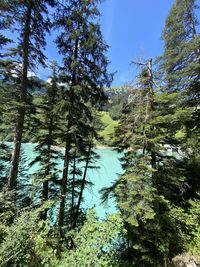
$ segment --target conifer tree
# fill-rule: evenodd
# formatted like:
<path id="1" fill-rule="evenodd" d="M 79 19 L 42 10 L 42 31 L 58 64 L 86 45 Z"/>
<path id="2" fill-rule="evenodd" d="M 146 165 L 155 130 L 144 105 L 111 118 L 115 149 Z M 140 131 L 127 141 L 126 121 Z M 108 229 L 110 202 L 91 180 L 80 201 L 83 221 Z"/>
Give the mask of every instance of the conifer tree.
<path id="1" fill-rule="evenodd" d="M 162 37 L 165 44 L 165 48 L 163 56 L 161 57 L 160 66 L 161 71 L 166 74 L 165 81 L 165 92 L 171 93 L 172 92 L 179 94 L 175 100 L 180 119 L 179 122 L 179 128 L 177 132 L 182 138 L 180 146 L 184 146 L 189 141 L 186 141 L 192 137 L 193 143 L 199 133 L 196 126 L 199 124 L 199 95 L 200 73 L 200 48 L 199 44 L 200 40 L 200 36 L 198 32 L 198 22 L 196 14 L 197 10 L 198 10 L 197 1 L 191 0 L 177 1 L 176 0 L 167 18 Z M 197 147 L 196 143 L 193 148 Z"/>
<path id="2" fill-rule="evenodd" d="M 132 91 L 132 96 L 128 105 L 124 108 L 122 121 L 116 133 L 117 138 L 116 143 L 120 151 L 127 149 L 123 158 L 122 165 L 126 171 L 125 175 L 121 177 L 116 186 L 115 192 L 117 197 L 118 205 L 124 216 L 129 234 L 128 246 L 132 252 L 135 263 L 144 266 L 152 262 L 153 266 L 158 266 L 159 262 L 159 254 L 158 250 L 159 236 L 158 230 L 159 224 L 159 207 L 157 191 L 157 167 L 158 161 L 157 144 L 155 141 L 155 130 L 151 123 L 154 116 L 155 108 L 155 99 L 153 87 L 152 59 L 139 65 L 143 65 L 139 79 L 138 88 Z M 142 251 L 148 249 L 148 258 L 145 259 Z M 146 238 L 146 245 L 143 239 Z M 145 233 L 145 236 L 141 233 Z"/>
<path id="3" fill-rule="evenodd" d="M 9 28 L 13 21 L 13 20 L 9 15 L 8 13 L 9 9 L 9 2 L 7 1 L 1 1 L 0 6 L 0 183 L 1 191 L 4 189 L 8 181 L 8 175 L 10 156 L 10 150 L 9 146 L 5 143 L 3 142 L 4 140 L 4 134 L 3 134 L 5 127 L 5 120 L 6 114 L 5 116 L 6 110 L 5 105 L 9 103 L 12 98 L 11 94 L 8 94 L 8 89 L 7 82 L 9 78 L 9 75 L 5 73 L 11 66 L 12 65 L 13 66 L 11 61 L 7 60 L 5 54 L 5 48 L 7 44 L 11 43 L 11 40 L 5 36 L 3 31 Z"/>
<path id="4" fill-rule="evenodd" d="M 199 110 L 200 96 L 199 92 L 200 80 L 200 48 L 199 44 L 200 40 L 200 36 L 198 30 L 198 20 L 196 14 L 199 8 L 197 5 L 197 1 L 190 0 L 179 1 L 177 0 L 173 6 L 168 17 L 167 18 L 165 27 L 162 37 L 165 43 L 165 48 L 163 56 L 161 57 L 160 66 L 161 71 L 165 72 L 167 76 L 164 91 L 168 99 L 171 99 L 171 104 L 167 112 L 173 113 L 173 117 L 166 114 L 165 118 L 171 121 L 170 128 L 173 129 L 174 135 L 171 134 L 171 141 L 181 148 L 187 157 L 187 162 L 186 167 L 188 164 L 196 165 L 195 170 L 199 162 L 199 114 L 200 116 Z M 196 189 L 193 188 L 196 193 L 199 189 L 199 183 L 194 184 L 192 179 L 188 179 L 188 184 L 189 186 L 193 185 Z M 169 129 L 166 132 L 169 137 Z M 170 94 L 173 90 L 174 94 Z"/>
<path id="5" fill-rule="evenodd" d="M 13 52 L 12 56 L 16 56 L 18 60 L 19 83 L 18 88 L 19 100 L 19 104 L 17 107 L 16 125 L 14 143 L 14 147 L 12 153 L 11 165 L 10 170 L 8 184 L 8 188 L 11 190 L 15 189 L 17 179 L 19 162 L 20 158 L 20 151 L 22 139 L 25 118 L 27 105 L 28 79 L 28 71 L 32 70 L 35 66 L 35 64 L 44 64 L 45 57 L 42 51 L 45 45 L 45 32 L 49 31 L 49 20 L 45 17 L 48 13 L 48 5 L 53 6 L 55 1 L 33 1 L 29 0 L 22 3 L 21 1 L 13 1 L 9 3 L 10 7 L 9 12 L 13 12 L 14 16 L 14 25 L 16 25 L 15 29 L 19 35 L 19 40 L 17 48 Z"/>
<path id="6" fill-rule="evenodd" d="M 91 104 L 95 105 L 104 98 L 103 86 L 109 86 L 111 80 L 111 76 L 107 72 L 108 61 L 105 55 L 107 48 L 103 39 L 98 21 L 99 13 L 97 6 L 99 1 L 95 0 L 90 1 L 84 0 L 75 1 L 71 0 L 60 6 L 60 11 L 57 17 L 56 23 L 56 27 L 62 30 L 60 34 L 57 38 L 56 42 L 60 53 L 63 57 L 63 63 L 62 72 L 63 82 L 67 84 L 68 88 L 65 95 L 66 125 L 66 131 L 64 135 L 65 146 L 64 165 L 61 189 L 61 198 L 59 218 L 59 226 L 62 227 L 64 222 L 64 212 L 66 204 L 66 198 L 68 193 L 69 171 L 69 167 L 73 157 L 71 150 L 74 146 L 77 147 L 77 153 L 84 150 L 87 151 L 88 147 L 84 148 L 84 143 L 80 141 L 86 139 L 94 129 L 90 126 L 92 119 L 91 111 L 89 108 Z"/>
<path id="7" fill-rule="evenodd" d="M 192 234 L 187 232 L 187 228 L 186 224 L 179 225 L 183 217 L 187 216 L 188 200 L 191 196 L 190 186 L 194 183 L 195 175 L 188 171 L 191 165 L 184 156 L 173 153 L 167 151 L 166 146 L 176 147 L 180 142 L 176 139 L 176 134 L 180 126 L 179 120 L 189 111 L 179 110 L 178 104 L 180 100 L 179 94 L 175 93 L 165 93 L 152 87 L 151 76 L 149 70 L 144 68 L 140 76 L 140 88 L 133 90 L 133 95 L 129 103 L 125 108 L 123 117 L 120 125 L 116 133 L 117 137 L 116 142 L 121 151 L 126 150 L 122 163 L 126 172 L 115 185 L 115 192 L 118 205 L 123 215 L 128 232 L 127 249 L 132 256 L 129 260 L 140 266 L 168 266 L 172 257 L 179 253 L 183 252 L 186 246 L 185 239 Z M 193 197 L 197 197 L 198 186 L 196 183 L 196 187 L 193 193 Z M 180 217 L 176 218 L 176 213 L 181 211 Z M 177 244 L 179 239 L 179 247 Z M 175 234 L 173 229 L 176 229 Z"/>
<path id="8" fill-rule="evenodd" d="M 184 251 L 187 246 L 187 240 L 192 238 L 192 231 L 188 232 L 183 218 L 187 217 L 191 199 L 198 199 L 199 186 L 197 170 L 199 162 L 198 147 L 198 132 L 199 74 L 199 36 L 197 32 L 197 22 L 195 16 L 195 1 L 180 1 L 176 0 L 167 19 L 163 35 L 165 43 L 165 51 L 160 60 L 160 72 L 162 76 L 161 87 L 150 98 L 150 107 L 145 99 L 149 99 L 148 92 L 143 89 L 147 86 L 151 87 L 147 79 L 149 73 L 144 69 L 141 82 L 143 90 L 136 90 L 132 100 L 124 110 L 124 116 L 117 132 L 118 140 L 117 144 L 122 150 L 126 149 L 123 165 L 126 171 L 125 175 L 117 182 L 115 191 L 119 206 L 124 216 L 128 231 L 128 249 L 133 256 L 132 260 L 140 266 L 169 266 L 170 261 L 173 256 Z M 166 152 L 166 146 L 180 152 L 181 154 Z"/>
<path id="9" fill-rule="evenodd" d="M 37 201 L 40 199 L 42 203 L 54 197 L 56 191 L 59 184 L 59 159 L 62 159 L 62 153 L 60 152 L 58 147 L 62 128 L 61 123 L 62 116 L 58 105 L 60 102 L 61 96 L 61 88 L 58 82 L 58 66 L 56 62 L 52 62 L 50 66 L 52 70 L 52 75 L 46 85 L 46 89 L 40 97 L 39 102 L 35 105 L 37 105 L 37 109 L 38 125 L 34 126 L 37 130 L 35 140 L 37 144 L 35 149 L 36 157 L 31 163 L 31 167 L 32 166 L 39 163 L 39 168 L 34 175 L 34 179 L 36 195 Z M 47 210 L 45 210 L 42 215 L 43 220 L 47 218 Z M 41 191 L 41 195 L 37 194 Z"/>

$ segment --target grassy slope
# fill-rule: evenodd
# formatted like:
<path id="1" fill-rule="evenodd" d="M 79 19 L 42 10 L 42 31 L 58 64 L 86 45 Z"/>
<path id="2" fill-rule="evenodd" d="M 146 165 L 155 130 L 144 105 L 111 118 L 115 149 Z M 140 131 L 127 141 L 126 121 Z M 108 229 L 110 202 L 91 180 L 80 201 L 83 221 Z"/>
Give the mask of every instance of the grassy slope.
<path id="1" fill-rule="evenodd" d="M 118 125 L 118 121 L 114 121 L 110 116 L 108 112 L 100 112 L 100 117 L 102 122 L 105 126 L 104 130 L 100 132 L 100 134 L 104 139 L 107 145 L 112 145 L 112 134 L 113 134 L 115 130 L 115 127 L 119 126 Z"/>

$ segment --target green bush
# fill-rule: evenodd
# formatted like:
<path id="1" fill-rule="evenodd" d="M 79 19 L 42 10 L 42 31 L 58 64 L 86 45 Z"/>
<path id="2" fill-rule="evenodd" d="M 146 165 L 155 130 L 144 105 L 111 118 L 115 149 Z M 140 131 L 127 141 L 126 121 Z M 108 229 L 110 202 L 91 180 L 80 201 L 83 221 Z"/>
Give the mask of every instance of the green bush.
<path id="1" fill-rule="evenodd" d="M 38 218 L 38 214 L 35 212 L 23 212 L 22 215 L 17 218 L 11 226 L 6 229 L 6 235 L 0 248 L 0 266 L 4 267 L 10 266 L 14 267 L 18 267 L 23 266 L 23 267 L 34 266 L 41 266 L 41 262 L 42 260 L 39 255 L 36 254 L 37 248 L 37 243 L 39 239 L 45 228 L 45 223 L 42 221 L 39 222 Z"/>
<path id="2" fill-rule="evenodd" d="M 98 221 L 93 210 L 89 215 L 86 222 L 79 232 L 72 232 L 73 239 L 75 243 L 75 248 L 66 252 L 63 258 L 60 263 L 59 267 L 68 267 L 66 266 L 80 267 L 93 266 L 98 267 L 105 266 L 109 267 L 113 266 L 117 266 L 115 260 L 115 246 L 120 232 L 122 227 L 122 221 L 119 215 L 109 215 L 105 221 Z"/>
<path id="3" fill-rule="evenodd" d="M 122 221 L 119 215 L 109 215 L 105 221 L 99 221 L 96 216 L 94 211 L 91 211 L 85 223 L 81 229 L 67 232 L 66 236 L 66 240 L 69 240 L 69 235 L 73 242 L 74 246 L 69 248 L 68 243 L 60 242 L 58 236 L 50 230 L 47 222 L 39 220 L 39 212 L 29 212 L 27 211 L 22 213 L 6 231 L 6 235 L 0 247 L 0 267 L 37 267 L 41 266 L 50 267 L 66 267 L 70 266 L 77 267 L 96 266 L 94 267 L 107 266 L 117 266 L 116 262 L 117 260 L 115 246 L 122 228 Z"/>

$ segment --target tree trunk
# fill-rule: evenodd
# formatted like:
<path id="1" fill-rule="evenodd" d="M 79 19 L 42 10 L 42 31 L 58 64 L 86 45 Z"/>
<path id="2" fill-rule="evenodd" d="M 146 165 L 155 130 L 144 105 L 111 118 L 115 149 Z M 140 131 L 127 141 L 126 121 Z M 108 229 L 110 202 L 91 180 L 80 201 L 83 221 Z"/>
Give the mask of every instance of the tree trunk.
<path id="1" fill-rule="evenodd" d="M 80 192 L 77 206 L 75 215 L 74 219 L 73 228 L 77 227 L 76 226 L 79 214 L 80 206 L 82 200 L 84 188 L 85 186 L 85 182 L 88 168 L 90 157 L 91 152 L 92 144 L 90 144 L 89 147 L 88 153 L 86 161 L 86 163 L 85 167 L 82 181 L 81 188 Z"/>
<path id="2" fill-rule="evenodd" d="M 62 228 L 64 224 L 64 217 L 66 200 L 67 190 L 68 179 L 69 163 L 70 162 L 69 155 L 70 157 L 69 153 L 71 144 L 71 135 L 69 134 L 67 134 L 66 146 L 65 147 L 64 165 L 64 166 L 62 178 L 61 191 L 61 197 L 59 213 L 59 221 L 58 226 L 59 224 L 59 228 L 60 234 L 62 231 L 61 227 Z M 67 129 L 68 133 L 71 127 L 71 121 L 69 118 L 68 125 L 68 131 Z M 70 114 L 69 115 L 70 117 Z"/>
<path id="3" fill-rule="evenodd" d="M 51 151 L 52 139 L 53 123 L 53 119 L 52 117 L 50 118 L 49 127 L 48 139 L 47 156 L 47 165 L 45 173 L 45 176 L 48 176 L 50 174 L 49 163 L 50 165 Z M 46 179 L 43 183 L 42 200 L 43 202 L 47 201 L 49 196 L 48 197 L 49 191 L 49 181 L 47 180 Z M 41 216 L 42 219 L 45 220 L 47 219 L 47 213 L 48 209 L 45 209 Z"/>
<path id="4" fill-rule="evenodd" d="M 71 207 L 71 217 L 70 215 L 71 219 L 71 227 L 73 227 L 74 213 L 74 206 L 75 190 L 75 180 L 76 164 L 76 150 L 74 154 L 73 170 L 72 186 L 72 192 Z"/>
<path id="5" fill-rule="evenodd" d="M 150 119 L 152 119 L 152 113 L 153 113 L 155 109 L 154 102 L 154 94 L 153 79 L 152 60 L 151 58 L 148 62 L 148 68 L 149 88 L 149 94 L 148 92 L 149 98 L 148 96 L 149 107 Z M 152 184 L 155 189 L 157 189 L 157 175 L 156 171 L 157 167 L 157 160 L 155 150 L 155 146 L 154 144 L 150 144 L 150 153 L 151 157 L 152 177 Z M 155 266 L 158 267 L 160 266 L 159 262 L 158 249 L 158 242 L 159 234 L 156 230 L 155 233 L 155 260 L 156 258 Z M 157 224 L 159 224 L 160 220 L 160 209 L 159 204 L 157 200 L 154 200 L 154 204 L 155 218 Z M 155 126 L 151 127 L 151 138 L 153 138 L 154 134 Z"/>
<path id="6" fill-rule="evenodd" d="M 30 31 L 31 15 L 32 7 L 31 5 L 26 8 L 28 9 L 27 10 L 25 15 L 26 17 L 24 31 L 23 42 L 22 46 L 23 46 L 23 54 L 22 70 L 22 74 L 20 90 L 20 104 L 18 108 L 18 116 L 16 124 L 15 136 L 14 141 L 14 145 L 12 153 L 11 164 L 8 181 L 8 189 L 13 191 L 16 187 L 18 171 L 20 159 L 20 153 L 24 123 L 25 115 L 26 111 L 27 97 L 28 79 L 27 77 L 29 62 L 29 47 Z"/>
<path id="7" fill-rule="evenodd" d="M 68 124 L 66 140 L 65 152 L 64 161 L 64 166 L 62 179 L 61 190 L 61 199 L 59 213 L 59 224 L 58 222 L 59 228 L 60 236 L 62 236 L 62 228 L 64 224 L 64 216 L 65 208 L 67 193 L 68 175 L 70 159 L 70 152 L 69 154 L 71 147 L 71 135 L 69 132 L 72 125 L 72 117 L 71 112 L 69 109 L 68 118 Z M 76 68 L 75 68 L 72 73 L 71 80 L 71 86 L 70 90 L 69 103 L 70 101 L 72 108 L 74 104 L 74 98 L 73 87 L 76 83 Z M 76 62 L 78 56 L 79 38 L 77 38 L 75 42 L 74 49 L 74 62 Z M 77 29 L 79 29 L 79 21 L 78 24 Z"/>
<path id="8" fill-rule="evenodd" d="M 164 266 L 162 267 L 168 267 L 169 265 L 169 263 L 167 255 L 165 255 L 164 258 Z"/>
<path id="9" fill-rule="evenodd" d="M 49 110 L 50 116 L 48 126 L 48 138 L 47 157 L 47 164 L 45 172 L 45 176 L 49 176 L 50 174 L 50 166 L 51 154 L 51 150 L 53 143 L 53 135 L 54 123 L 55 119 L 54 117 L 54 113 L 51 113 L 54 108 L 54 106 L 56 103 L 56 84 L 52 84 L 52 86 L 50 90 L 50 92 L 48 92 L 48 96 L 50 99 L 50 105 Z M 43 202 L 47 201 L 49 197 L 49 180 L 45 180 L 43 183 L 43 187 L 42 196 Z M 44 209 L 46 210 L 42 213 L 42 219 L 45 220 L 47 219 L 47 213 L 48 209 Z M 56 71 L 54 67 L 53 72 L 53 76 L 55 79 L 56 73 Z"/>
<path id="10" fill-rule="evenodd" d="M 49 126 L 48 140 L 47 155 L 47 165 L 45 173 L 45 174 L 47 177 L 50 173 L 49 167 L 51 156 L 51 149 L 53 138 L 53 133 L 54 121 L 53 114 L 50 115 Z M 42 199 L 44 202 L 48 200 L 49 196 L 49 181 L 47 180 L 46 179 L 43 183 Z M 54 90 L 52 94 L 51 105 L 51 109 L 53 109 L 55 102 L 55 98 L 56 94 L 54 89 L 52 90 Z M 45 209 L 41 216 L 43 220 L 46 220 L 47 218 L 47 213 L 48 209 Z"/>
<path id="11" fill-rule="evenodd" d="M 43 182 L 43 188 L 42 197 L 44 203 L 47 199 L 48 201 L 48 188 L 49 184 L 48 180 L 47 180 Z M 42 220 L 46 220 L 47 218 L 47 213 L 48 209 L 46 209 L 42 212 L 41 217 Z"/>

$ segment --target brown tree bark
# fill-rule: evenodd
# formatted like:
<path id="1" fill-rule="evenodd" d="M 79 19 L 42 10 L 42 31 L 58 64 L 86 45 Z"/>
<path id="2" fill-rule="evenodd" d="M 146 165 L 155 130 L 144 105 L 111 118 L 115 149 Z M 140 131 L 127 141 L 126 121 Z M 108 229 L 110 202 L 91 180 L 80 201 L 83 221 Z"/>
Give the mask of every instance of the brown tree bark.
<path id="1" fill-rule="evenodd" d="M 62 228 L 64 224 L 65 211 L 65 207 L 67 194 L 68 174 L 69 168 L 69 163 L 70 161 L 69 156 L 70 156 L 69 154 L 71 142 L 71 136 L 72 135 L 68 134 L 68 138 L 66 141 L 65 151 L 64 162 L 64 166 L 62 178 L 61 191 L 61 198 L 59 212 L 59 221 L 58 223 L 60 234 L 62 231 L 61 227 Z M 69 120 L 68 123 L 68 132 L 71 126 L 71 122 Z"/>
<path id="2" fill-rule="evenodd" d="M 8 181 L 8 189 L 13 191 L 16 187 L 18 171 L 20 159 L 20 154 L 22 138 L 24 126 L 24 122 L 26 110 L 27 98 L 28 79 L 27 76 L 29 64 L 29 47 L 30 33 L 31 15 L 32 7 L 33 6 L 29 5 L 26 12 L 25 17 L 26 17 L 25 21 L 24 32 L 22 47 L 22 73 L 20 91 L 20 102 L 19 106 L 17 110 L 18 115 L 17 119 L 16 126 L 14 141 L 14 145 L 12 153 L 11 164 Z"/>
<path id="3" fill-rule="evenodd" d="M 92 144 L 89 145 L 88 154 L 86 159 L 86 163 L 85 167 L 82 181 L 81 188 L 78 200 L 78 202 L 75 215 L 74 217 L 73 228 L 75 228 L 78 220 L 79 212 L 82 199 L 83 195 L 83 193 L 85 185 L 86 177 L 88 169 L 88 168 L 90 157 L 92 146 Z"/>
<path id="4" fill-rule="evenodd" d="M 55 81 L 52 85 L 51 91 L 48 95 L 50 96 L 50 106 L 49 111 L 50 115 L 48 122 L 48 132 L 47 151 L 47 160 L 46 164 L 45 177 L 49 176 L 50 174 L 50 167 L 51 151 L 53 143 L 53 136 L 54 124 L 55 120 L 54 113 L 52 113 L 53 108 L 56 103 L 56 84 Z M 43 185 L 42 198 L 43 202 L 47 201 L 49 197 L 49 180 L 45 180 L 43 183 Z M 41 216 L 42 219 L 45 220 L 47 219 L 47 213 L 48 209 L 45 209 Z M 54 77 L 56 76 L 56 68 L 54 65 L 53 69 Z"/>
<path id="5" fill-rule="evenodd" d="M 73 170 L 72 185 L 72 191 L 71 206 L 71 212 L 70 216 L 71 222 L 71 227 L 73 227 L 74 213 L 74 206 L 75 190 L 75 183 L 76 167 L 76 150 L 74 154 Z"/>
<path id="6" fill-rule="evenodd" d="M 69 133 L 70 129 L 72 125 L 72 117 L 70 109 L 68 112 L 68 117 L 67 121 L 68 125 L 67 127 L 66 142 L 65 148 L 64 165 L 61 187 L 61 198 L 59 212 L 59 220 L 58 224 L 59 228 L 60 236 L 62 236 L 62 228 L 64 224 L 65 211 L 66 199 L 67 195 L 68 175 L 70 159 L 71 139 L 71 133 Z M 76 85 L 76 68 L 72 71 L 71 84 L 69 99 L 69 103 L 70 101 L 72 108 L 74 104 L 74 97 L 73 86 Z M 76 63 L 78 56 L 79 38 L 77 38 L 75 42 L 74 49 L 74 60 Z M 78 21 L 77 29 L 79 29 L 79 23 Z"/>
<path id="7" fill-rule="evenodd" d="M 47 166 L 45 172 L 45 176 L 48 176 L 50 173 L 49 167 L 50 161 L 51 151 L 52 141 L 53 125 L 53 119 L 51 116 L 49 123 L 49 128 L 48 139 L 47 156 Z M 46 180 L 43 182 L 43 186 L 42 197 L 43 202 L 47 201 L 49 196 L 49 182 L 50 181 Z M 45 209 L 41 216 L 42 219 L 45 220 L 47 219 L 47 209 Z"/>

